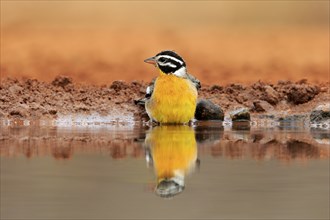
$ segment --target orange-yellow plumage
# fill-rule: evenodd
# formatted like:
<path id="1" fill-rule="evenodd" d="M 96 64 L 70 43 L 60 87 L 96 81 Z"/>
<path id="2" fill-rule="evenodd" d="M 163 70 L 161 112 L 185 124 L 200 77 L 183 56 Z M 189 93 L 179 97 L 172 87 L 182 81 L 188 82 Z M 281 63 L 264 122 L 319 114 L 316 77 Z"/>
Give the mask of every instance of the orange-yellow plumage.
<path id="1" fill-rule="evenodd" d="M 148 136 L 146 141 L 151 147 L 155 170 L 157 174 L 158 182 L 166 178 L 170 178 L 174 176 L 179 173 L 183 175 L 187 174 L 194 166 L 197 158 L 197 146 L 193 129 L 187 126 L 163 126 L 154 128 Z"/>
<path id="2" fill-rule="evenodd" d="M 145 106 L 149 116 L 154 120 L 161 123 L 181 124 L 189 122 L 194 116 L 196 106 L 197 96 L 197 90 L 195 86 L 189 79 L 176 76 L 172 74 L 165 74 L 161 72 L 158 78 L 156 79 L 153 93 L 151 99 L 147 102 Z"/>

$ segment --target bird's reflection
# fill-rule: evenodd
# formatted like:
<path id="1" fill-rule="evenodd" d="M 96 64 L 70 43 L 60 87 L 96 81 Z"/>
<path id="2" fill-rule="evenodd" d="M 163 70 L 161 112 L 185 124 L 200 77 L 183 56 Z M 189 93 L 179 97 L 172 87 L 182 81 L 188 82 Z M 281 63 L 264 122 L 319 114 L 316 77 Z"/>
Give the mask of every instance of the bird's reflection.
<path id="1" fill-rule="evenodd" d="M 182 192 L 185 187 L 185 176 L 193 170 L 198 163 L 197 154 L 197 146 L 194 131 L 190 126 L 158 126 L 149 131 L 147 134 L 145 142 L 146 146 L 146 159 L 149 165 L 153 165 L 157 178 L 157 183 L 155 193 L 161 197 L 166 198 L 170 198 Z"/>

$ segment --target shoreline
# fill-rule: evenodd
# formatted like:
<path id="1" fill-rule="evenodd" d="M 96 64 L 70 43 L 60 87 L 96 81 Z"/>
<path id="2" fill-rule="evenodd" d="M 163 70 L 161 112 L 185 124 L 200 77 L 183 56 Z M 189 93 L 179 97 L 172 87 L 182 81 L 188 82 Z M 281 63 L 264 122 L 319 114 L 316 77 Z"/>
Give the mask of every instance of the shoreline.
<path id="1" fill-rule="evenodd" d="M 90 85 L 75 83 L 70 77 L 62 76 L 58 76 L 50 83 L 40 81 L 35 79 L 13 79 L 7 78 L 2 80 L 0 87 L 0 119 L 26 119 L 30 120 L 47 119 L 55 119 L 62 115 L 93 115 L 97 114 L 106 117 L 115 116 L 126 117 L 130 120 L 141 121 L 148 121 L 143 106 L 136 106 L 133 101 L 145 96 L 145 90 L 149 83 L 137 81 L 130 82 L 116 81 L 109 85 Z M 199 93 L 199 99 L 207 99 L 220 106 L 224 112 L 226 117 L 230 111 L 243 107 L 248 109 L 252 117 L 265 115 L 271 117 L 272 115 L 276 118 L 283 118 L 296 115 L 309 115 L 312 110 L 318 106 L 326 104 L 330 102 L 330 92 L 329 83 L 310 83 L 306 80 L 300 80 L 296 82 L 284 81 L 280 81 L 274 84 L 259 81 L 249 85 L 234 83 L 227 85 L 203 85 Z"/>

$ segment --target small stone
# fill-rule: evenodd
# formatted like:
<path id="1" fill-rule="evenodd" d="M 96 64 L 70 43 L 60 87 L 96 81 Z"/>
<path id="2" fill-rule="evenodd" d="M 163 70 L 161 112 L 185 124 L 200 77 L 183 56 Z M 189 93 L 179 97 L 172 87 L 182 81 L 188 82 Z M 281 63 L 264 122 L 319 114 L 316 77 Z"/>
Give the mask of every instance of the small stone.
<path id="1" fill-rule="evenodd" d="M 268 102 L 261 100 L 259 100 L 254 102 L 253 101 L 254 109 L 257 112 L 268 112 L 274 110 L 274 107 L 270 104 Z"/>
<path id="2" fill-rule="evenodd" d="M 249 121 L 250 119 L 250 114 L 248 109 L 246 108 L 239 108 L 239 109 L 232 111 L 229 113 L 230 117 L 232 120 L 233 121 L 245 121 L 245 120 Z"/>
<path id="3" fill-rule="evenodd" d="M 263 88 L 265 89 L 265 93 L 263 99 L 264 100 L 271 104 L 276 105 L 279 101 L 278 95 L 279 96 L 278 92 L 274 90 L 271 86 L 267 85 Z"/>
<path id="4" fill-rule="evenodd" d="M 202 99 L 198 101 L 196 108 L 195 114 L 195 118 L 198 120 L 224 120 L 224 113 L 222 109 L 220 107 L 209 100 L 203 99 Z"/>
<path id="5" fill-rule="evenodd" d="M 311 123 L 319 123 L 323 122 L 327 120 L 330 120 L 330 103 L 326 103 L 318 106 L 314 109 L 312 111 L 310 115 L 310 119 Z"/>
<path id="6" fill-rule="evenodd" d="M 298 85 L 294 85 L 290 87 L 288 92 L 287 93 L 288 101 L 294 104 L 302 104 L 307 102 L 313 99 L 320 91 L 321 90 L 317 87 L 304 84 L 300 84 Z"/>

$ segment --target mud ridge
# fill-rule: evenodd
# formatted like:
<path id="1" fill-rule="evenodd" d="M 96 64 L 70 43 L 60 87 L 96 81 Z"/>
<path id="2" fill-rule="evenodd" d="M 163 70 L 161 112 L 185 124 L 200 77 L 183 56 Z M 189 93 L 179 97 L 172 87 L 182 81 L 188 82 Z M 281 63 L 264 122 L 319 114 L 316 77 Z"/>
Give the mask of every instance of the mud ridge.
<path id="1" fill-rule="evenodd" d="M 9 78 L 2 80 L 0 87 L 0 118 L 25 118 L 29 119 L 48 118 L 56 118 L 60 115 L 77 114 L 87 114 L 96 113 L 103 115 L 133 116 L 137 120 L 148 120 L 143 107 L 134 104 L 134 100 L 144 96 L 145 90 L 149 83 L 141 81 L 126 82 L 122 81 L 115 81 L 111 84 L 98 86 L 75 83 L 70 77 L 62 76 L 57 76 L 52 82 L 48 83 L 32 79 L 13 79 Z M 221 107 L 224 110 L 225 114 L 229 111 L 242 107 L 246 107 L 250 110 L 252 114 L 279 114 L 283 115 L 304 114 L 308 114 L 317 106 L 325 103 L 329 103 L 330 99 L 329 94 L 329 83 L 312 84 L 305 80 L 301 80 L 296 82 L 286 81 L 279 81 L 275 84 L 268 83 L 259 81 L 248 85 L 235 83 L 227 85 L 202 85 L 202 89 L 199 92 L 199 98 L 210 100 Z"/>

